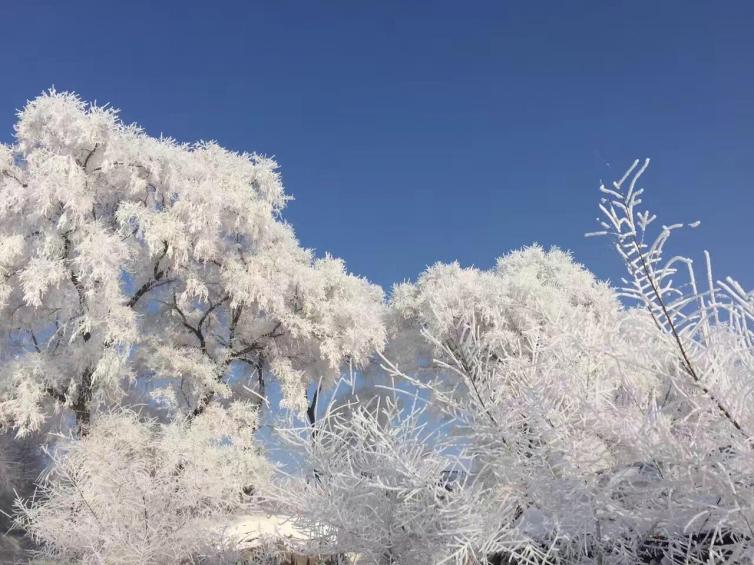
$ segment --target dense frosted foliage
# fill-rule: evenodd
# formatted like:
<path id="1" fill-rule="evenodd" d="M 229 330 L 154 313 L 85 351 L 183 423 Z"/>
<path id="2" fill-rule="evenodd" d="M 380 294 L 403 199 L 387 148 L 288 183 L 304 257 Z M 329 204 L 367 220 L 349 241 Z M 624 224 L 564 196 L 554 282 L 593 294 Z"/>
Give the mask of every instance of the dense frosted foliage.
<path id="1" fill-rule="evenodd" d="M 442 469 L 408 476 L 415 481 L 419 478 L 430 496 L 439 489 L 445 496 L 432 498 L 438 506 L 414 505 L 417 487 L 399 472 L 409 460 L 422 468 L 432 459 L 420 450 L 411 450 L 414 438 L 406 445 L 380 451 L 382 473 L 364 480 L 350 461 L 373 456 L 368 442 L 351 441 L 353 456 L 342 450 L 352 482 L 374 481 L 380 485 L 385 496 L 404 497 L 393 517 L 403 525 L 414 524 L 418 531 L 410 529 L 416 545 L 434 548 L 424 552 L 425 558 L 399 562 L 431 563 L 443 558 L 461 561 L 496 554 L 543 560 L 551 543 L 560 535 L 576 538 L 594 533 L 595 511 L 588 500 L 606 469 L 633 463 L 632 455 L 610 449 L 625 420 L 635 422 L 642 414 L 627 400 L 630 394 L 645 397 L 653 376 L 639 370 L 630 381 L 621 375 L 614 351 L 625 351 L 619 329 L 627 317 L 613 291 L 560 251 L 532 247 L 503 256 L 491 272 L 454 265 L 434 265 L 413 284 L 402 284 L 393 291 L 392 311 L 394 343 L 387 349 L 406 361 L 411 357 L 407 347 L 417 355 L 418 376 L 411 376 L 385 356 L 384 368 L 391 376 L 415 386 L 439 416 L 444 432 L 424 448 L 451 458 Z M 314 504 L 317 508 L 329 508 L 335 523 L 350 505 L 369 504 L 354 485 L 352 499 L 331 510 L 343 496 L 327 495 L 328 505 Z M 317 459 L 317 450 L 310 457 L 318 460 L 320 476 L 343 475 L 334 456 Z M 393 429 L 414 428 L 417 420 L 414 414 Z M 369 553 L 378 553 L 379 544 L 373 527 Z M 574 502 L 585 497 L 583 513 L 574 512 Z M 560 556 L 579 555 L 579 549 L 562 548 Z M 324 436 L 316 442 L 328 442 L 328 423 L 322 423 Z M 402 434 L 387 434 L 393 442 L 403 441 Z M 453 535 L 440 544 L 435 540 L 452 531 Z M 384 417 L 371 420 L 380 430 Z M 431 524 L 423 526 L 422 517 L 431 517 Z M 325 479 L 323 489 L 334 488 Z M 455 479 L 447 484 L 448 473 Z"/>
<path id="2" fill-rule="evenodd" d="M 751 524 L 754 519 L 753 460 L 749 430 L 754 429 L 748 397 L 752 384 L 751 298 L 731 278 L 716 284 L 708 271 L 708 291 L 699 289 L 689 260 L 674 257 L 667 264 L 660 254 L 670 231 L 664 227 L 654 244 L 633 229 L 631 214 L 652 218 L 637 208 L 602 204 L 629 270 L 628 289 L 612 290 L 562 252 L 532 247 L 503 256 L 492 271 L 438 264 L 428 269 L 416 282 L 396 286 L 391 303 L 390 342 L 381 362 L 384 370 L 399 385 L 393 389 L 397 403 L 407 398 L 406 382 L 414 388 L 412 402 L 426 402 L 430 410 L 370 410 L 367 403 L 344 421 L 336 408 L 317 428 L 307 452 L 318 480 L 299 498 L 304 525 L 318 520 L 324 540 L 345 540 L 376 563 L 423 563 L 483 561 L 525 563 L 672 563 L 747 562 L 754 557 Z M 358 517 L 372 516 L 371 527 L 360 528 Z M 625 251 L 626 241 L 635 236 L 637 251 Z M 416 555 L 402 547 L 408 537 L 412 549 L 425 548 Z M 629 300 L 628 309 L 618 301 L 621 294 Z M 422 427 L 439 431 L 422 436 Z M 685 275 L 688 283 L 670 284 Z"/>
<path id="3" fill-rule="evenodd" d="M 305 461 L 314 474 L 315 480 L 289 479 L 273 490 L 278 505 L 297 517 L 297 526 L 310 534 L 313 552 L 326 554 L 354 552 L 368 563 L 432 563 L 449 553 L 458 542 L 458 536 L 477 527 L 468 520 L 466 501 L 449 487 L 458 471 L 455 457 L 434 445 L 434 433 L 426 429 L 425 410 L 416 406 L 403 411 L 394 399 L 374 399 L 350 406 L 348 410 L 335 410 L 316 426 L 316 437 L 313 442 L 308 430 L 291 430 L 286 434 L 289 440 L 306 455 Z"/>
<path id="4" fill-rule="evenodd" d="M 275 162 L 259 155 L 232 153 L 211 142 L 188 144 L 150 136 L 136 126 L 123 124 L 114 110 L 85 103 L 73 94 L 49 92 L 30 102 L 19 114 L 14 145 L 0 145 L 0 431 L 9 443 L 11 434 L 49 444 L 48 431 L 64 433 L 65 451 L 51 441 L 52 470 L 41 483 L 41 493 L 21 522 L 54 555 L 110 562 L 127 560 L 131 550 L 134 562 L 167 562 L 167 555 L 192 540 L 174 556 L 177 563 L 206 541 L 184 522 L 233 514 L 259 477 L 249 471 L 247 457 L 262 461 L 251 436 L 258 424 L 255 407 L 266 397 L 265 385 L 272 376 L 281 386 L 283 407 L 300 414 L 307 410 L 306 385 L 312 381 L 326 385 L 338 376 L 342 365 L 362 366 L 385 342 L 382 289 L 348 273 L 340 260 L 302 248 L 280 214 L 287 200 Z M 14 476 L 19 466 L 7 448 L 0 459 L 6 493 L 17 486 Z M 153 516 L 142 540 L 132 531 L 146 505 L 136 494 L 148 493 Z M 134 414 L 113 416 L 117 406 L 134 406 L 147 422 L 152 415 L 166 423 L 158 434 L 153 423 L 139 423 Z M 255 413 L 242 430 L 226 427 L 242 410 Z M 95 512 L 78 512 L 91 497 L 98 497 Z M 243 449 L 227 442 L 230 433 L 243 435 Z M 208 465 L 199 478 L 188 464 Z M 113 482 L 124 476 L 128 490 Z M 168 500 L 178 491 L 185 500 Z"/>
<path id="5" fill-rule="evenodd" d="M 31 101 L 19 115 L 14 146 L 0 148 L 0 329 L 3 333 L 0 418 L 23 434 L 41 427 L 50 413 L 65 406 L 85 425 L 97 408 L 121 401 L 139 384 L 173 412 L 198 415 L 214 398 L 229 398 L 243 373 L 261 385 L 268 372 L 282 384 L 285 405 L 302 412 L 306 407 L 305 386 L 310 379 L 334 378 L 345 359 L 361 364 L 383 343 L 381 289 L 346 273 L 342 262 L 329 256 L 319 260 L 299 246 L 290 227 L 278 217 L 287 200 L 274 161 L 257 155 L 232 153 L 211 142 L 188 145 L 149 136 L 137 127 L 122 124 L 113 109 L 88 105 L 74 95 L 51 92 Z"/>
<path id="6" fill-rule="evenodd" d="M 55 464 L 32 503 L 24 509 L 19 520 L 35 541 L 43 544 L 46 557 L 80 563 L 178 563 L 201 555 L 211 560 L 224 554 L 222 522 L 243 507 L 250 493 L 249 485 L 262 485 L 268 480 L 271 470 L 251 438 L 256 410 L 243 403 L 233 403 L 227 410 L 214 406 L 190 422 L 183 421 L 165 425 L 141 421 L 135 413 L 127 411 L 100 416 L 83 439 L 59 444 L 52 456 Z"/>
<path id="7" fill-rule="evenodd" d="M 0 499 L 6 512 L 17 488 L 15 523 L 44 558 L 92 563 L 228 562 L 239 555 L 227 536 L 231 524 L 261 524 L 265 512 L 275 512 L 274 523 L 295 534 L 295 552 L 337 560 L 379 564 L 490 563 L 535 564 L 740 563 L 754 560 L 754 412 L 750 401 L 754 383 L 754 297 L 732 279 L 715 280 L 709 262 L 700 277 L 691 260 L 664 252 L 678 223 L 653 232 L 655 216 L 643 208 L 638 182 L 647 164 L 635 163 L 622 179 L 601 188 L 599 235 L 611 238 L 628 271 L 623 289 L 602 283 L 564 251 L 532 246 L 503 255 L 489 271 L 452 263 L 432 265 L 414 281 L 396 285 L 386 304 L 381 289 L 347 272 L 341 261 L 303 249 L 281 216 L 287 198 L 274 162 L 258 155 L 230 153 L 213 143 L 181 144 L 121 123 L 113 110 L 86 104 L 73 95 L 50 92 L 29 103 L 19 116 L 14 145 L 0 147 Z M 256 436 L 270 378 L 279 382 L 283 397 L 271 422 L 286 465 L 272 466 Z M 278 561 L 293 537 L 277 536 L 246 549 L 259 561 Z M 49 462 L 34 497 L 26 490 L 41 461 Z"/>

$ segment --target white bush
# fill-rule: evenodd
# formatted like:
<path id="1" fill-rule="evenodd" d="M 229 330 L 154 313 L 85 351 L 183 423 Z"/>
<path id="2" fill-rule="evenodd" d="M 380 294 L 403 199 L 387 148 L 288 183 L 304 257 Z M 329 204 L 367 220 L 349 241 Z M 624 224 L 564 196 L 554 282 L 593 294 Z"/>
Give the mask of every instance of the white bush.
<path id="1" fill-rule="evenodd" d="M 234 403 L 227 410 L 214 407 L 192 420 L 165 424 L 142 420 L 134 412 L 126 411 L 100 416 L 85 437 L 59 443 L 51 455 L 55 464 L 41 483 L 37 495 L 21 508 L 20 523 L 40 545 L 43 557 L 86 563 L 175 563 L 203 558 L 210 560 L 226 551 L 223 525 L 249 505 L 252 492 L 268 481 L 271 470 L 252 438 L 256 417 L 255 410 L 245 403 Z"/>

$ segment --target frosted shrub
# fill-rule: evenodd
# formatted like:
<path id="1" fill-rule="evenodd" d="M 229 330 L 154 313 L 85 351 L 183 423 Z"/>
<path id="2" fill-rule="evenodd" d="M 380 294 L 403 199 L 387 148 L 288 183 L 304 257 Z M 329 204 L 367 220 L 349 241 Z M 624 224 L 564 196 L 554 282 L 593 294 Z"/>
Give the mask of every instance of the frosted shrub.
<path id="1" fill-rule="evenodd" d="M 458 551 L 459 535 L 477 527 L 469 518 L 467 496 L 463 488 L 462 466 L 453 453 L 444 450 L 434 433 L 425 429 L 426 411 L 416 405 L 403 408 L 391 396 L 349 405 L 346 410 L 330 412 L 315 425 L 313 439 L 310 429 L 288 430 L 287 437 L 293 446 L 304 452 L 309 480 L 292 478 L 280 485 L 276 502 L 296 517 L 296 526 L 310 535 L 310 552 L 316 554 L 357 554 L 361 563 L 395 564 L 402 563 L 435 563 Z"/>
<path id="2" fill-rule="evenodd" d="M 469 521 L 481 525 L 463 541 L 478 558 L 495 553 L 521 560 L 548 561 L 562 555 L 574 558 L 569 547 L 554 547 L 557 538 L 591 538 L 594 534 L 594 511 L 589 500 L 602 472 L 619 463 L 622 455 L 611 452 L 611 433 L 637 414 L 624 399 L 631 392 L 647 390 L 649 375 L 641 371 L 628 380 L 621 375 L 615 354 L 624 350 L 619 328 L 625 316 L 614 292 L 564 253 L 535 246 L 502 257 L 493 271 L 438 264 L 423 274 L 415 284 L 404 284 L 395 290 L 392 303 L 398 339 L 412 331 L 421 337 L 430 360 L 414 377 L 386 357 L 383 366 L 392 375 L 407 380 L 430 395 L 434 409 L 455 431 L 448 439 L 468 462 L 469 475 L 465 490 L 482 503 L 468 504 Z M 455 556 L 462 563 L 463 552 Z"/>
<path id="3" fill-rule="evenodd" d="M 99 416 L 86 437 L 59 443 L 52 455 L 55 465 L 41 483 L 36 496 L 23 507 L 19 520 L 42 549 L 41 554 L 47 558 L 87 563 L 178 563 L 190 560 L 212 560 L 224 551 L 223 523 L 248 505 L 252 491 L 269 480 L 270 469 L 252 439 L 256 415 L 254 409 L 243 403 L 235 403 L 227 409 L 211 408 L 193 420 L 166 424 L 140 420 L 134 412 L 126 411 Z"/>

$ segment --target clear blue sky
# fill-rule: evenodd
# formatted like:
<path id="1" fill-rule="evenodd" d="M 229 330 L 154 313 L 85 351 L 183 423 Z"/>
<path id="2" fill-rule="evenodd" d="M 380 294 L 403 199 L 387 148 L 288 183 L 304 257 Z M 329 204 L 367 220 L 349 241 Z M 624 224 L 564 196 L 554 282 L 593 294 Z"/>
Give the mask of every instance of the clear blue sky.
<path id="1" fill-rule="evenodd" d="M 275 155 L 281 164 L 287 190 L 295 196 L 286 213 L 304 245 L 345 257 L 351 270 L 384 285 L 416 276 L 427 264 L 455 259 L 486 268 L 501 253 L 533 241 L 567 248 L 601 277 L 615 277 L 622 272 L 606 241 L 582 238 L 594 227 L 598 179 L 618 176 L 634 157 L 652 156 L 654 163 L 646 177 L 648 201 L 666 223 L 702 219 L 702 227 L 679 240 L 679 250 L 712 250 L 719 276 L 729 272 L 754 287 L 749 233 L 754 215 L 754 2 L 675 1 L 427 2 L 298 1 L 238 2 L 49 1 L 19 0 L 0 3 L 0 139 L 9 140 L 15 109 L 50 85 L 123 108 L 123 119 L 186 141 L 209 137 L 228 147 Z"/>

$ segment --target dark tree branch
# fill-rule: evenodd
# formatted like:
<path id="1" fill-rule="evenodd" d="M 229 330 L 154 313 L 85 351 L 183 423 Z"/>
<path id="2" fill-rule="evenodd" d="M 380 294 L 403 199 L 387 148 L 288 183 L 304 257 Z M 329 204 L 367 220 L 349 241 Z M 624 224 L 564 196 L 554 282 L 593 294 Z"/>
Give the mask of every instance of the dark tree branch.
<path id="1" fill-rule="evenodd" d="M 63 404 L 67 403 L 67 398 L 65 394 L 61 393 L 52 387 L 48 387 L 44 389 L 46 394 L 55 400 Z"/>
<path id="2" fill-rule="evenodd" d="M 170 283 L 175 282 L 176 279 L 163 279 L 166 273 L 164 270 L 160 270 L 160 264 L 162 260 L 166 255 L 168 250 L 168 244 L 165 240 L 163 243 L 163 248 L 156 260 L 153 269 L 153 278 L 143 284 L 127 302 L 127 306 L 133 308 L 142 297 L 150 291 Z"/>
<path id="3" fill-rule="evenodd" d="M 187 317 L 177 304 L 176 296 L 174 291 L 173 296 L 172 308 L 179 314 L 183 326 L 188 330 L 196 337 L 199 342 L 200 347 L 203 353 L 207 354 L 206 342 L 203 334 L 200 329 L 193 326 L 189 323 Z"/>
<path id="4" fill-rule="evenodd" d="M 41 353 L 41 350 L 37 339 L 35 334 L 33 330 L 30 330 L 30 333 L 33 344 L 35 349 L 37 353 Z"/>
<path id="5" fill-rule="evenodd" d="M 170 278 L 159 281 L 151 280 L 140 287 L 128 301 L 126 305 L 132 308 L 136 305 L 141 298 L 150 291 L 163 286 L 176 282 L 177 279 Z"/>
<path id="6" fill-rule="evenodd" d="M 229 357 L 230 360 L 237 359 L 249 353 L 256 351 L 263 351 L 264 345 L 260 342 L 264 339 L 274 339 L 283 336 L 285 332 L 278 332 L 282 324 L 281 322 L 277 322 L 273 329 L 268 332 L 257 337 L 254 342 L 250 344 L 245 342 L 242 349 L 232 352 Z"/>
<path id="7" fill-rule="evenodd" d="M 91 158 L 99 147 L 99 143 L 95 143 L 95 144 L 94 148 L 90 151 L 84 161 L 81 165 L 82 169 L 86 172 L 87 167 L 89 162 Z"/>
<path id="8" fill-rule="evenodd" d="M 320 393 L 320 386 L 318 385 L 314 392 L 314 393 L 307 409 L 307 416 L 310 424 L 313 428 L 315 426 L 317 413 L 318 398 Z M 317 432 L 313 431 L 313 435 Z"/>
<path id="9" fill-rule="evenodd" d="M 70 232 L 64 232 L 62 236 L 64 244 L 63 259 L 67 266 L 70 280 L 76 290 L 81 308 L 85 312 L 88 310 L 86 302 L 85 290 L 77 274 L 70 264 L 72 260 L 71 255 L 72 247 L 72 243 L 69 236 Z M 91 333 L 87 331 L 82 335 L 85 342 L 89 341 L 91 337 Z"/>
<path id="10" fill-rule="evenodd" d="M 18 177 L 6 170 L 3 170 L 2 173 L 3 175 L 16 181 L 23 188 L 27 188 L 28 186 L 27 184 L 22 182 Z"/>

